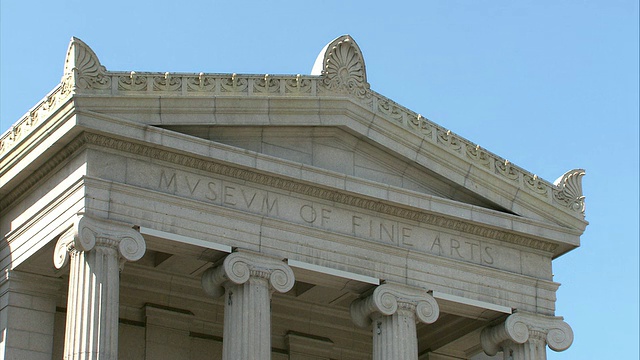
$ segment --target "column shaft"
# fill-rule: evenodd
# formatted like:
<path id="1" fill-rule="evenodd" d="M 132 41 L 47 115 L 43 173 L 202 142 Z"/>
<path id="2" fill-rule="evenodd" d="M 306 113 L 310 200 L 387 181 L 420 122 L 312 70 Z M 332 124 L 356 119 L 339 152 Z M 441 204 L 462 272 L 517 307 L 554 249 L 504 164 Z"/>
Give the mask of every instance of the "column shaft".
<path id="1" fill-rule="evenodd" d="M 439 308 L 435 299 L 424 290 L 404 285 L 387 283 L 377 287 L 369 296 L 354 301 L 350 308 L 352 319 L 359 327 L 367 327 L 372 325 L 373 345 L 373 360 L 418 360 L 418 347 L 416 327 L 416 321 L 427 323 L 433 323 L 439 317 Z"/>
<path id="2" fill-rule="evenodd" d="M 270 300 L 272 291 L 284 292 L 289 291 L 293 286 L 295 280 L 292 269 L 280 260 L 272 258 L 256 253 L 244 251 L 240 251 L 228 255 L 220 266 L 208 270 L 203 274 L 202 283 L 205 292 L 214 297 L 221 296 L 224 292 L 225 310 L 223 345 L 223 360 L 244 360 L 248 359 L 267 360 L 271 359 L 271 317 Z"/>
<path id="3" fill-rule="evenodd" d="M 418 359 L 418 346 L 416 334 L 416 320 L 414 314 L 408 311 L 399 311 L 390 316 L 380 315 L 373 317 L 373 360 L 402 359 Z"/>
<path id="4" fill-rule="evenodd" d="M 64 355 L 65 359 L 117 359 L 118 331 L 119 303 L 119 257 L 116 249 L 97 245 L 92 252 L 72 251 L 70 264 L 69 285 L 65 337 L 66 341 Z"/>
<path id="5" fill-rule="evenodd" d="M 106 360 L 117 359 L 118 353 L 119 287 L 119 271 L 125 260 L 132 261 L 140 259 L 146 250 L 146 246 L 141 235 L 129 226 L 105 220 L 94 219 L 79 214 L 72 228 L 59 238 L 54 254 L 54 263 L 57 268 L 62 268 L 70 259 L 69 287 L 68 292 L 64 352 L 64 360 Z"/>
<path id="6" fill-rule="evenodd" d="M 512 341 L 506 341 L 503 345 L 503 356 L 505 360 L 547 360 L 546 351 L 546 345 L 544 340 L 531 339 L 523 344 L 519 344 Z"/>
<path id="7" fill-rule="evenodd" d="M 245 283 L 239 285 L 235 284 L 226 286 L 225 303 L 224 337 L 223 346 L 223 360 L 264 359 L 270 359 L 271 347 L 270 308 L 270 294 L 268 280 L 264 278 L 252 277 Z"/>
<path id="8" fill-rule="evenodd" d="M 561 317 L 554 317 L 520 312 L 516 312 L 508 317 L 504 323 L 483 330 L 481 334 L 481 344 L 486 354 L 492 356 L 502 350 L 504 360 L 546 360 L 546 345 L 556 351 L 562 351 L 568 348 L 573 340 L 573 333 L 569 325 L 565 323 Z"/>

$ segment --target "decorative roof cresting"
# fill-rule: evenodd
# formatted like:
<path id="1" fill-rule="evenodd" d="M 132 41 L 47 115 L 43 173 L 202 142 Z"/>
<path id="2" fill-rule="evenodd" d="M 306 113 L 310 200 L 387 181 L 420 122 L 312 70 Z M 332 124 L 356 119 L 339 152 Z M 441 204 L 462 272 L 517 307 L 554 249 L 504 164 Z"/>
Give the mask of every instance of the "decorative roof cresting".
<path id="1" fill-rule="evenodd" d="M 73 92 L 78 88 L 83 89 L 110 89 L 111 85 L 111 77 L 107 75 L 107 71 L 105 67 L 101 65 L 96 55 L 91 48 L 78 38 L 72 37 L 68 48 L 67 55 L 65 60 L 64 73 L 62 80 L 62 93 Z"/>
<path id="2" fill-rule="evenodd" d="M 101 94 L 115 96 L 156 96 L 161 95 L 225 97 L 229 96 L 318 97 L 347 96 L 379 117 L 416 134 L 424 141 L 444 149 L 448 152 L 540 199 L 566 210 L 575 217 L 584 219 L 585 205 L 581 181 L 586 172 L 582 168 L 569 171 L 552 184 L 494 154 L 372 90 L 367 80 L 366 69 L 361 50 L 351 36 L 343 35 L 333 40 L 322 49 L 315 62 L 310 75 L 267 75 L 184 73 L 121 72 L 107 71 L 93 51 L 80 39 L 73 37 L 69 44 L 61 82 L 58 86 L 0 137 L 0 156 L 3 156 L 74 94 Z"/>

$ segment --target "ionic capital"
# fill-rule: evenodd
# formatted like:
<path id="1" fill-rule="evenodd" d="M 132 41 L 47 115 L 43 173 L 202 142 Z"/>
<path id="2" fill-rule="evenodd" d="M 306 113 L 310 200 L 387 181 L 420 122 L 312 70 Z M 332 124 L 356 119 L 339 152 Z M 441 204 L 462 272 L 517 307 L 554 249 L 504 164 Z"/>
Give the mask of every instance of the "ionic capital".
<path id="1" fill-rule="evenodd" d="M 562 317 L 556 317 L 518 312 L 509 316 L 504 323 L 488 328 L 484 329 L 481 334 L 481 345 L 486 354 L 493 356 L 504 347 L 502 345 L 505 341 L 509 341 L 519 344 L 523 344 L 529 341 L 543 341 L 552 349 L 556 351 L 563 351 L 570 347 L 573 341 L 573 332 L 570 326 L 564 321 Z"/>
<path id="2" fill-rule="evenodd" d="M 96 247 L 105 247 L 115 249 L 122 260 L 131 261 L 137 261 L 143 256 L 146 250 L 146 244 L 141 234 L 132 227 L 132 226 L 107 220 L 92 218 L 82 214 L 78 214 L 71 229 L 64 233 L 59 239 L 56 245 L 54 253 L 54 264 L 57 268 L 61 268 L 68 263 L 70 251 L 90 251 Z"/>
<path id="3" fill-rule="evenodd" d="M 273 290 L 283 293 L 289 291 L 293 286 L 295 281 L 295 277 L 291 268 L 281 260 L 269 257 L 256 253 L 244 251 L 239 251 L 231 254 L 226 257 L 220 266 L 206 270 L 202 277 L 202 286 L 206 293 L 213 297 L 218 297 L 224 294 L 224 285 L 229 282 L 239 285 L 243 284 L 253 277 L 263 278 L 267 280 Z"/>
<path id="4" fill-rule="evenodd" d="M 435 299 L 423 289 L 397 284 L 391 284 L 387 283 L 379 286 L 374 290 L 372 294 L 365 298 L 356 300 L 351 305 L 350 310 L 352 319 L 356 325 L 364 328 L 370 326 L 373 314 L 380 314 L 388 316 L 398 312 L 402 312 L 407 311 L 413 313 L 418 321 L 429 324 L 434 322 L 439 317 L 439 307 Z"/>

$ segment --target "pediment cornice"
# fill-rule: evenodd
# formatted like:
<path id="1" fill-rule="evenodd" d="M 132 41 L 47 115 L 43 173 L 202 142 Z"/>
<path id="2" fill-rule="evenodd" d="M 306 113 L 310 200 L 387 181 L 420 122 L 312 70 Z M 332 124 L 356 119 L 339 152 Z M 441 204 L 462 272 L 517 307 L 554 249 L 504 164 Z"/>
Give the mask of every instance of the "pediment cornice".
<path id="1" fill-rule="evenodd" d="M 553 184 L 527 171 L 438 125 L 419 114 L 398 104 L 369 88 L 364 61 L 360 49 L 350 36 L 344 35 L 330 42 L 319 55 L 311 75 L 257 75 L 186 73 L 115 72 L 107 71 L 90 48 L 77 38 L 72 38 L 68 50 L 61 84 L 56 88 L 4 134 L 0 138 L 0 157 L 4 156 L 68 98 L 74 95 L 108 96 L 113 97 L 141 96 L 208 97 L 234 97 L 327 98 L 346 97 L 362 108 L 391 123 L 401 127 L 430 144 L 482 171 L 497 183 L 513 186 L 534 198 L 576 218 L 583 222 L 585 207 L 580 178 L 586 173 L 581 169 L 570 170 Z"/>

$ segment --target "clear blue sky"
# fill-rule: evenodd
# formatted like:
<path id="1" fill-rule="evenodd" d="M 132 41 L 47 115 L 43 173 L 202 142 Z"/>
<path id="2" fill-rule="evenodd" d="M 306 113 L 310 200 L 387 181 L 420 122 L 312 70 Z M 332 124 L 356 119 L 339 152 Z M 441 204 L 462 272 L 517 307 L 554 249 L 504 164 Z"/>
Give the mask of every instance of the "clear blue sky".
<path id="1" fill-rule="evenodd" d="M 51 1 L 1 0 L 0 129 L 2 133 L 60 82 L 69 37 L 77 36 L 90 45 L 108 70 L 144 71 L 308 74 L 319 51 L 330 40 L 348 32 L 362 48 L 372 89 L 551 182 L 571 168 L 585 168 L 584 188 L 589 226 L 582 238 L 582 247 L 554 261 L 555 280 L 563 284 L 557 294 L 557 311 L 575 330 L 575 343 L 564 353 L 549 352 L 549 359 L 638 359 L 639 125 L 639 97 L 638 0 L 524 1 L 496 0 L 385 2 L 314 1 L 196 2 L 186 1 Z"/>

